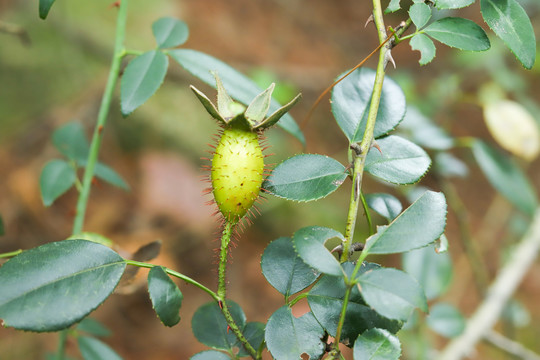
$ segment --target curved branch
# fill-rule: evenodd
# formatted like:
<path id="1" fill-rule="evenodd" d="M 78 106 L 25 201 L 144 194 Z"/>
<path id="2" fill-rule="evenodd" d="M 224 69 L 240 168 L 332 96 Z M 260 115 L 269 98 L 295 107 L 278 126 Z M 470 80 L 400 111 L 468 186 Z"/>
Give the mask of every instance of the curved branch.
<path id="1" fill-rule="evenodd" d="M 458 360 L 470 354 L 473 350 L 477 342 L 488 335 L 500 316 L 504 306 L 515 291 L 530 267 L 534 262 L 540 247 L 540 208 L 537 208 L 535 215 L 526 234 L 524 236 L 506 264 L 499 273 L 487 292 L 486 298 L 469 320 L 463 333 L 458 337 L 451 341 L 441 353 L 438 358 L 440 360 Z"/>

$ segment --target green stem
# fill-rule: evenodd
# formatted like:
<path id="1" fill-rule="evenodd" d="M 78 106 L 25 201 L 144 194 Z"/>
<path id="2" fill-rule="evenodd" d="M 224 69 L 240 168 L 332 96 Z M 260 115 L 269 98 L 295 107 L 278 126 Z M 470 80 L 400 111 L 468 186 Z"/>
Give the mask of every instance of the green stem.
<path id="1" fill-rule="evenodd" d="M 68 334 L 68 330 L 66 329 L 59 332 L 59 340 L 56 353 L 55 360 L 63 360 L 64 358 L 65 346 Z"/>
<path id="2" fill-rule="evenodd" d="M 24 250 L 21 249 L 17 250 L 10 252 L 0 254 L 0 258 L 10 258 L 15 256 L 23 252 L 23 251 Z"/>
<path id="3" fill-rule="evenodd" d="M 226 268 L 228 260 L 228 251 L 231 237 L 232 229 L 234 225 L 230 222 L 226 220 L 222 233 L 221 242 L 221 246 L 219 259 L 218 278 L 218 287 L 217 294 L 220 299 L 226 299 Z"/>
<path id="4" fill-rule="evenodd" d="M 195 286 L 208 293 L 214 300 L 219 301 L 220 299 L 215 292 L 211 290 L 205 286 L 185 275 L 171 269 L 163 267 L 166 273 L 170 275 L 178 278 L 190 284 Z M 158 265 L 132 260 L 125 260 L 125 264 L 145 268 L 152 268 L 160 265 Z"/>
<path id="5" fill-rule="evenodd" d="M 82 232 L 87 205 L 94 171 L 98 156 L 104 127 L 105 126 L 116 83 L 119 76 L 121 61 L 124 55 L 124 43 L 126 28 L 128 0 L 122 0 L 120 3 L 117 18 L 117 22 L 114 53 L 106 85 L 94 130 L 87 162 L 83 178 L 82 185 L 76 207 L 76 214 L 73 227 L 73 235 Z"/>
<path id="6" fill-rule="evenodd" d="M 226 220 L 224 226 L 222 233 L 220 254 L 219 258 L 218 279 L 217 299 L 221 310 L 226 320 L 229 327 L 253 358 L 258 360 L 260 357 L 256 351 L 247 340 L 235 322 L 228 308 L 226 301 L 226 268 L 228 260 L 228 251 L 232 233 L 232 231 L 236 223 Z"/>
<path id="7" fill-rule="evenodd" d="M 370 231 L 370 235 L 374 234 L 376 232 L 375 231 L 371 217 L 369 210 L 369 207 L 366 201 L 364 194 L 361 192 L 360 194 L 361 200 L 364 210 L 366 217 L 367 223 L 368 221 L 368 226 Z"/>
<path id="8" fill-rule="evenodd" d="M 342 262 L 348 260 L 351 246 L 353 241 L 355 224 L 360 200 L 362 176 L 364 168 L 366 156 L 371 147 L 374 138 L 373 134 L 382 92 L 382 88 L 384 79 L 388 53 L 391 48 L 391 44 L 387 44 L 380 49 L 378 63 L 366 126 L 362 140 L 359 146 L 356 144 L 352 144 L 353 154 L 353 188 L 351 194 L 351 203 L 350 203 L 345 236 L 344 250 L 341 257 Z M 367 252 L 362 252 L 358 260 L 350 280 L 345 279 L 347 287 L 345 294 L 335 339 L 334 350 L 339 354 L 339 347 L 340 337 L 345 318 L 346 310 L 351 291 L 355 283 L 355 279 L 363 261 L 367 255 Z M 386 30 L 384 25 L 383 12 L 380 0 L 373 0 L 373 16 L 379 38 L 379 43 L 383 43 L 387 38 Z"/>
<path id="9" fill-rule="evenodd" d="M 128 0 L 121 0 L 118 9 L 114 52 L 108 79 L 102 99 L 91 143 L 87 162 L 83 178 L 82 184 L 78 184 L 79 195 L 76 207 L 76 213 L 71 234 L 78 234 L 82 232 L 87 205 L 89 197 L 91 184 L 98 155 L 102 136 L 102 132 L 106 122 L 114 90 L 120 71 L 121 61 L 124 54 L 124 43 L 126 28 Z M 60 338 L 55 359 L 60 360 L 64 358 L 65 347 L 68 331 L 64 330 L 59 333 Z"/>

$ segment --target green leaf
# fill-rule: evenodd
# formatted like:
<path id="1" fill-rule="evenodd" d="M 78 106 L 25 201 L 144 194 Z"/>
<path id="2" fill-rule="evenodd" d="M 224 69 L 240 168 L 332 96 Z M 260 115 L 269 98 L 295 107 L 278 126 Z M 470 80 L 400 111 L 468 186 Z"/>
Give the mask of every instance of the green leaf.
<path id="1" fill-rule="evenodd" d="M 356 70 L 334 87 L 331 98 L 332 104 L 332 111 L 338 124 L 351 143 L 358 142 L 362 140 L 366 124 L 375 78 L 375 71 L 368 68 L 361 68 Z M 392 130 L 398 125 L 405 115 L 406 105 L 404 93 L 399 86 L 390 77 L 386 76 L 384 80 L 380 102 L 374 132 L 375 138 L 379 138 Z"/>
<path id="2" fill-rule="evenodd" d="M 435 169 L 438 174 L 447 177 L 459 177 L 464 178 L 468 176 L 469 172 L 467 165 L 461 160 L 457 158 L 451 154 L 446 152 L 441 152 L 435 155 Z"/>
<path id="3" fill-rule="evenodd" d="M 112 292 L 118 283 L 126 265 L 124 261 L 117 253 L 105 246 L 84 240 L 70 240 L 50 243 L 28 250 L 11 259 L 0 268 L 0 318 L 4 320 L 5 325 L 16 329 L 41 332 L 61 330 L 81 320 L 100 305 Z"/>
<path id="4" fill-rule="evenodd" d="M 381 193 L 374 193 L 372 194 L 366 194 L 365 197 L 367 203 L 370 208 L 388 220 L 391 221 L 397 217 L 401 213 L 402 209 L 402 205 L 400 201 L 395 197 L 389 194 Z"/>
<path id="5" fill-rule="evenodd" d="M 531 69 L 535 63 L 536 51 L 536 41 L 534 31 L 530 20 L 522 6 L 515 0 L 480 0 L 482 15 L 485 21 L 489 26 L 503 41 L 525 68 Z"/>
<path id="6" fill-rule="evenodd" d="M 431 37 L 451 47 L 454 47 L 462 50 L 483 51 L 490 48 L 490 41 L 482 28 L 472 21 L 467 19 L 455 17 L 448 17 L 435 21 L 422 31 Z"/>
<path id="7" fill-rule="evenodd" d="M 437 150 L 448 150 L 454 146 L 454 140 L 448 133 L 425 116 L 414 106 L 409 106 L 405 117 L 398 130 L 405 132 L 411 140 L 422 147 Z"/>
<path id="8" fill-rule="evenodd" d="M 229 330 L 228 325 L 225 318 L 216 302 L 210 302 L 198 308 L 192 318 L 192 327 L 193 333 L 199 342 L 216 349 L 231 351 L 237 345 L 237 339 L 233 332 Z M 229 310 L 238 327 L 242 330 L 246 323 L 246 317 L 239 305 L 232 301 L 228 300 L 227 303 Z"/>
<path id="9" fill-rule="evenodd" d="M 388 225 L 379 227 L 377 233 L 368 238 L 366 245 L 363 251 L 372 254 L 381 254 L 400 253 L 423 247 L 435 241 L 443 234 L 446 223 L 446 211 L 447 207 L 445 198 L 443 194 L 437 192 L 427 191 Z"/>
<path id="10" fill-rule="evenodd" d="M 163 268 L 159 266 L 151 268 L 148 274 L 148 291 L 154 308 L 159 318 L 164 325 L 171 327 L 177 324 L 180 320 L 179 311 L 182 304 L 183 296 L 176 284 L 171 280 Z"/>
<path id="11" fill-rule="evenodd" d="M 81 124 L 77 122 L 71 122 L 73 123 L 68 123 L 61 127 L 55 130 L 52 136 L 52 141 L 54 145 L 64 156 L 80 165 L 86 163 L 90 147 L 84 130 Z"/>
<path id="12" fill-rule="evenodd" d="M 231 358 L 226 354 L 222 352 L 213 350 L 207 350 L 209 351 L 204 351 L 196 354 L 189 359 L 191 360 L 230 360 Z"/>
<path id="13" fill-rule="evenodd" d="M 268 349 L 274 358 L 282 360 L 298 360 L 304 353 L 313 359 L 317 359 L 324 353 L 325 345 L 321 339 L 324 335 L 324 331 L 312 314 L 309 312 L 298 318 L 293 317 L 291 309 L 287 306 L 283 306 L 273 313 L 269 319 L 266 327 L 265 338 Z"/>
<path id="14" fill-rule="evenodd" d="M 84 336 L 79 336 L 77 339 L 80 351 L 84 359 L 85 360 L 121 360 L 122 358 L 110 347 L 106 344 L 96 338 Z"/>
<path id="15" fill-rule="evenodd" d="M 151 97 L 158 89 L 161 85 L 165 77 L 168 66 L 168 57 L 160 51 L 154 50 L 142 54 L 131 60 L 127 66 L 122 77 L 121 84 L 121 111 L 123 116 L 127 116 Z"/>
<path id="16" fill-rule="evenodd" d="M 423 34 L 416 34 L 410 41 L 410 45 L 412 50 L 420 51 L 421 55 L 419 62 L 420 65 L 425 65 L 431 62 L 434 58 L 436 54 L 436 48 L 432 40 L 427 36 Z"/>
<path id="17" fill-rule="evenodd" d="M 170 17 L 164 17 L 155 21 L 152 25 L 152 31 L 157 44 L 158 48 L 162 49 L 175 47 L 183 44 L 187 41 L 189 34 L 189 30 L 187 24 L 180 20 Z"/>
<path id="18" fill-rule="evenodd" d="M 340 315 L 342 310 L 346 287 L 343 278 L 338 278 L 328 275 L 323 275 L 320 279 L 309 292 L 307 299 L 312 312 L 316 319 L 331 336 L 335 336 Z M 345 321 L 342 330 L 341 341 L 345 343 L 352 343 L 357 336 L 365 331 L 375 327 L 387 329 L 394 334 L 400 330 L 402 323 L 399 321 L 387 319 L 379 314 L 367 305 L 360 294 L 357 287 L 353 287 L 351 292 L 346 310 Z M 362 263 L 361 273 L 380 266 L 370 263 Z M 351 263 L 344 263 L 343 267 L 350 276 L 354 267 Z"/>
<path id="19" fill-rule="evenodd" d="M 55 159 L 48 162 L 43 169 L 40 176 L 40 187 L 42 199 L 45 206 L 50 206 L 56 199 L 69 190 L 76 180 L 76 173 L 73 167 L 68 162 L 61 160 Z"/>
<path id="20" fill-rule="evenodd" d="M 343 270 L 339 262 L 329 250 L 325 246 L 326 241 L 335 238 L 346 241 L 342 234 L 332 229 L 323 227 L 314 226 L 303 228 L 294 233 L 293 240 L 294 245 L 298 254 L 306 264 L 319 271 L 328 274 L 336 276 L 343 276 Z"/>
<path id="21" fill-rule="evenodd" d="M 425 26 L 431 17 L 431 8 L 424 3 L 414 3 L 409 9 L 409 15 L 417 29 L 421 29 L 424 25 Z"/>
<path id="22" fill-rule="evenodd" d="M 424 290 L 427 299 L 431 300 L 444 294 L 451 284 L 453 273 L 451 258 L 447 252 L 437 253 L 432 245 L 402 254 L 403 269 L 417 280 Z"/>
<path id="23" fill-rule="evenodd" d="M 198 51 L 189 49 L 175 49 L 169 51 L 169 55 L 183 67 L 193 75 L 200 79 L 207 84 L 215 88 L 216 86 L 215 80 L 210 71 L 214 71 L 218 73 L 229 95 L 246 106 L 263 90 L 259 87 L 249 78 L 223 62 L 213 57 Z M 279 126 L 294 136 L 305 145 L 305 140 L 304 135 L 290 114 L 285 114 L 278 123 Z M 278 110 L 281 106 L 277 101 L 273 99 L 270 106 L 270 113 Z"/>
<path id="24" fill-rule="evenodd" d="M 77 331 L 81 331 L 96 336 L 103 337 L 107 337 L 111 335 L 111 331 L 98 321 L 89 317 L 82 320 L 76 327 Z"/>
<path id="25" fill-rule="evenodd" d="M 474 0 L 435 0 L 435 6 L 439 9 L 456 9 L 466 7 L 474 3 L 476 1 Z"/>
<path id="26" fill-rule="evenodd" d="M 427 301 L 422 289 L 415 279 L 406 273 L 396 269 L 388 268 L 381 268 L 365 272 L 358 277 L 358 286 L 366 303 L 383 316 L 392 319 L 396 319 L 406 321 L 416 307 L 426 312 L 428 311 Z"/>
<path id="27" fill-rule="evenodd" d="M 292 239 L 285 237 L 281 237 L 270 243 L 266 248 L 262 256 L 261 264 L 262 272 L 266 279 L 274 288 L 287 297 L 304 289 L 315 281 L 318 277 L 318 273 L 306 264 L 303 261 L 297 254 L 293 246 Z"/>
<path id="28" fill-rule="evenodd" d="M 437 303 L 431 307 L 429 316 L 426 319 L 427 325 L 435 332 L 445 337 L 450 338 L 460 335 L 463 331 L 465 327 L 465 320 L 462 314 L 452 305 L 445 303 Z"/>
<path id="29" fill-rule="evenodd" d="M 372 175 L 386 181 L 397 184 L 409 184 L 417 182 L 427 171 L 431 164 L 431 160 L 425 151 L 417 145 L 403 138 L 393 135 L 377 140 L 380 151 L 373 146 L 368 153 L 365 164 L 365 170 Z"/>
<path id="30" fill-rule="evenodd" d="M 51 8 L 55 1 L 56 0 L 39 0 L 39 17 L 42 19 L 46 19 Z"/>
<path id="31" fill-rule="evenodd" d="M 519 209 L 525 213 L 532 216 L 538 204 L 537 195 L 534 188 L 518 165 L 509 157 L 480 140 L 476 140 L 473 144 L 472 148 L 475 159 L 486 177 L 493 187 Z"/>
<path id="32" fill-rule="evenodd" d="M 250 344 L 255 350 L 259 349 L 264 340 L 265 324 L 260 322 L 248 322 L 242 331 L 244 335 Z M 249 351 L 248 353 L 239 340 L 236 345 L 240 350 L 238 353 L 238 357 L 250 356 Z"/>
<path id="33" fill-rule="evenodd" d="M 385 14 L 394 12 L 400 9 L 401 9 L 400 2 L 400 0 L 390 0 L 388 7 L 384 10 Z"/>
<path id="34" fill-rule="evenodd" d="M 345 167 L 337 161 L 327 156 L 312 154 L 301 154 L 288 159 L 277 166 L 263 184 L 263 188 L 273 195 L 290 200 L 301 201 L 310 201 L 324 198 L 337 189 L 343 183 L 347 176 Z"/>
<path id="35" fill-rule="evenodd" d="M 123 178 L 113 169 L 106 165 L 101 163 L 97 163 L 94 168 L 95 174 L 97 177 L 113 185 L 128 191 L 130 188 Z"/>
<path id="36" fill-rule="evenodd" d="M 396 360 L 400 358 L 401 354 L 401 345 L 397 337 L 386 330 L 374 328 L 365 332 L 360 336 L 357 339 L 354 344 L 353 355 L 355 360 Z"/>

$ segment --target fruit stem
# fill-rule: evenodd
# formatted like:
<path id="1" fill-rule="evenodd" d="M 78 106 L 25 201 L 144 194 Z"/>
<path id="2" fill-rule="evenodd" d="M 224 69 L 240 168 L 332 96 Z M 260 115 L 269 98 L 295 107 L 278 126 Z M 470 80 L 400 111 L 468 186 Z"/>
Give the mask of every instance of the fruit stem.
<path id="1" fill-rule="evenodd" d="M 219 259 L 218 278 L 218 286 L 217 295 L 220 308 L 227 322 L 228 326 L 249 353 L 253 359 L 260 359 L 260 357 L 245 337 L 234 320 L 228 308 L 226 301 L 226 268 L 228 260 L 228 252 L 232 231 L 237 222 L 238 221 L 232 221 L 225 219 L 221 240 L 221 246 Z"/>

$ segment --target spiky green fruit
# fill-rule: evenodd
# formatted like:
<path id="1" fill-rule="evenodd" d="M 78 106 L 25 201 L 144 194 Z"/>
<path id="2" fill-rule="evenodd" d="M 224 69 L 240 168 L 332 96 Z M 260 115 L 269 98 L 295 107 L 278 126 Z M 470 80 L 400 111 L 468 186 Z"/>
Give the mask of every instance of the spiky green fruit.
<path id="1" fill-rule="evenodd" d="M 236 128 L 225 129 L 217 146 L 212 160 L 211 179 L 214 198 L 219 209 L 225 218 L 234 223 L 238 222 L 249 210 L 259 195 L 263 179 L 264 164 L 262 151 L 257 133 Z"/>
<path id="2" fill-rule="evenodd" d="M 259 134 L 264 130 L 276 124 L 283 115 L 300 99 L 301 95 L 296 96 L 293 100 L 270 115 L 266 116 L 270 106 L 272 92 L 274 88 L 274 84 L 257 96 L 247 107 L 234 101 L 227 93 L 218 75 L 215 73 L 217 91 L 217 107 L 209 100 L 207 96 L 192 86 L 191 88 L 211 116 L 215 119 L 225 128 L 216 149 L 212 161 L 211 173 L 212 191 L 219 210 L 228 221 L 235 224 L 249 211 L 259 194 L 263 179 L 264 166 L 262 150 L 259 141 Z"/>

